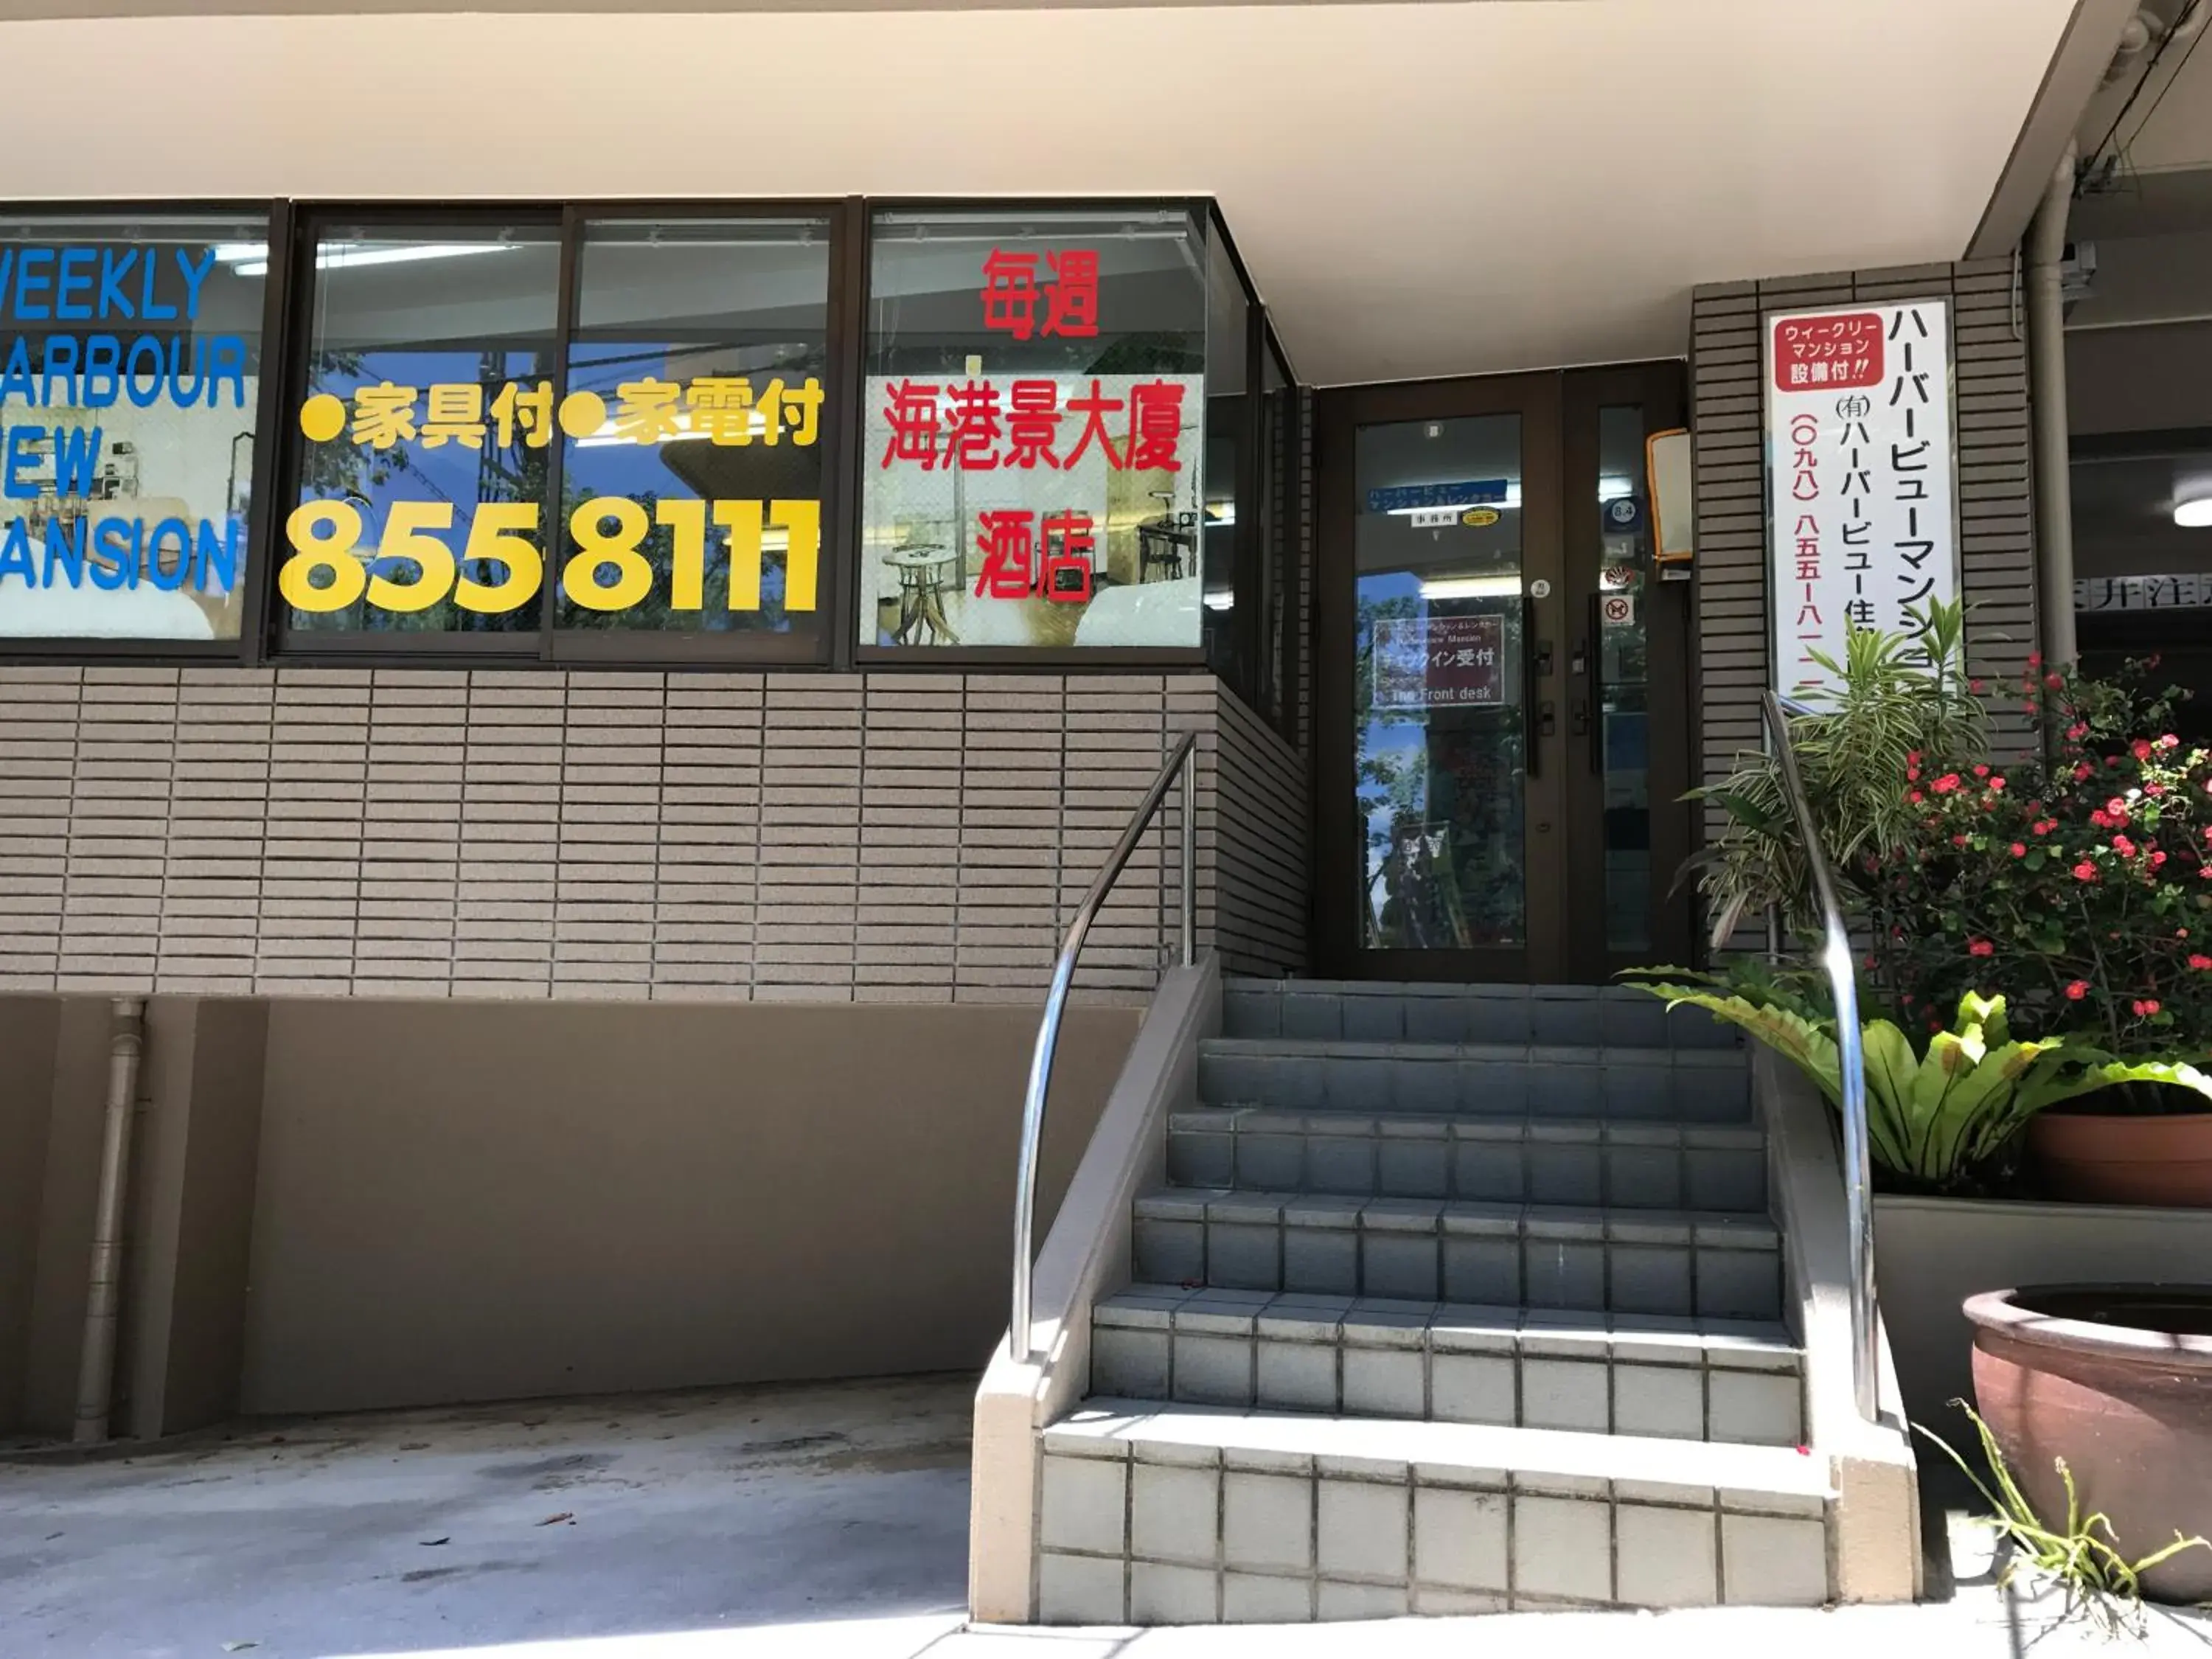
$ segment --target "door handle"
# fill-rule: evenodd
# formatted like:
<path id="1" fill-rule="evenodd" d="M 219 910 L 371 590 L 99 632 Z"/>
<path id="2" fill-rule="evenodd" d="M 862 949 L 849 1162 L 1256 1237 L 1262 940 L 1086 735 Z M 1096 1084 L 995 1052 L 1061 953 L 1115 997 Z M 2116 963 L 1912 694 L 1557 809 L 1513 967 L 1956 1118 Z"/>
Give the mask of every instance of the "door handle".
<path id="1" fill-rule="evenodd" d="M 1587 660 L 1588 667 L 1588 691 L 1591 717 L 1589 723 L 1590 739 L 1589 761 L 1592 774 L 1602 777 L 1607 770 L 1603 667 L 1603 636 L 1602 595 L 1593 592 L 1589 601 Z"/>
<path id="2" fill-rule="evenodd" d="M 1533 779 L 1540 775 L 1541 724 L 1537 699 L 1538 678 L 1535 601 L 1524 592 L 1522 600 L 1522 652 L 1524 740 L 1524 776 Z"/>

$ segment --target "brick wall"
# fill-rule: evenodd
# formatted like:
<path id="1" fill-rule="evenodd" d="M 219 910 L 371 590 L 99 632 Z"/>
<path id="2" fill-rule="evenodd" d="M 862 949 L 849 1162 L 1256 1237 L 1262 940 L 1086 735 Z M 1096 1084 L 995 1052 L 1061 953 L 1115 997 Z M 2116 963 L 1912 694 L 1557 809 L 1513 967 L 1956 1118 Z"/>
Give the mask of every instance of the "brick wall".
<path id="1" fill-rule="evenodd" d="M 1176 732 L 1200 732 L 1200 933 L 1241 971 L 1291 972 L 1305 959 L 1306 763 L 1209 675 L 874 673 L 871 675 L 8 667 L 0 678 L 0 991 L 1030 1002 L 1040 1000 L 1061 931 Z M 1146 994 L 1176 934 L 1176 873 L 1157 832 L 1141 850 L 1095 929 L 1079 986 L 1119 1000 Z"/>

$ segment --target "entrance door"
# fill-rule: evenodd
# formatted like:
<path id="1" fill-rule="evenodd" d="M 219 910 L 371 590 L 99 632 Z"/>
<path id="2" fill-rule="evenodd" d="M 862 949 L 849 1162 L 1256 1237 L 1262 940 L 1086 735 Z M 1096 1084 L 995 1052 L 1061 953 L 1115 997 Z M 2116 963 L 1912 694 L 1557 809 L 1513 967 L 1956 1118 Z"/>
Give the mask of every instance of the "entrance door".
<path id="1" fill-rule="evenodd" d="M 1677 799 L 1688 783 L 1687 581 L 1662 581 L 1652 560 L 1645 438 L 1682 422 L 1683 381 L 1679 363 L 1363 387 L 1322 394 L 1317 427 L 1321 527 L 1317 627 L 1318 939 L 1327 971 L 1346 977 L 1600 982 L 1621 966 L 1687 959 L 1690 912 L 1673 881 L 1690 848 L 1690 812 Z"/>

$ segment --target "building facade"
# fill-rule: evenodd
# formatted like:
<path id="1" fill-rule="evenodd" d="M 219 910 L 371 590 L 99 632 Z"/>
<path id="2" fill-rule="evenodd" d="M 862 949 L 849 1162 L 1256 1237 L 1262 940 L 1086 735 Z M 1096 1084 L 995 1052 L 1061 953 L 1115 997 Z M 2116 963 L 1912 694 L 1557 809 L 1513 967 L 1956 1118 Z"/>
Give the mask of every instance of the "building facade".
<path id="1" fill-rule="evenodd" d="M 1977 665 L 2014 675 L 2044 635 L 2021 237 L 2113 50 L 2125 7 L 1880 4 L 1852 26 L 1900 113 L 1876 132 L 1838 88 L 1809 82 L 1802 177 L 1744 157 L 1750 103 L 1700 128 L 1698 88 L 1787 82 L 1789 49 L 1743 6 L 1176 8 L 959 12 L 152 15 L 0 21 L 21 61 L 101 61 L 126 99 L 112 132 L 15 169 L 0 226 L 0 1431 L 63 1431 L 75 1407 L 117 999 L 144 1006 L 118 1315 L 118 1423 L 151 1435 L 224 1415 L 976 1365 L 1004 1327 L 1005 1239 L 1022 1077 L 1061 934 L 1174 744 L 1196 733 L 1194 835 L 1173 793 L 1092 934 L 1058 1068 L 1043 1188 L 1057 1202 L 1195 898 L 1195 942 L 1235 975 L 1581 984 L 1698 951 L 1705 926 L 1674 877 L 1709 828 L 1682 795 L 1759 738 L 1756 696 L 1850 611 L 1851 532 L 1779 529 L 1792 398 L 1816 386 L 1784 323 L 1882 332 L 1852 392 L 1927 397 L 1927 424 L 1892 435 L 1881 602 L 1895 607 L 1923 568 L 1967 605 Z M 1471 164 L 1474 112 L 1398 107 L 1409 60 L 1481 48 L 1493 115 L 1546 140 L 1541 179 Z M 1186 96 L 1142 76 L 1112 118 L 1049 110 L 1066 70 L 1146 30 L 1170 59 L 1245 66 Z M 1660 137 L 1586 91 L 1638 64 L 1672 77 Z M 226 117 L 185 122 L 167 64 L 225 64 Z M 771 58 L 822 94 L 730 98 L 715 65 Z M 513 129 L 470 138 L 465 118 L 509 72 L 542 88 Z M 1376 112 L 1341 164 L 1306 110 L 1332 94 Z M 350 65 L 331 109 L 309 107 L 306 66 Z M 985 62 L 1024 93 L 945 100 Z M 1923 441 L 1948 482 L 1907 496 Z M 24 108 L 17 151 L 59 107 Z"/>

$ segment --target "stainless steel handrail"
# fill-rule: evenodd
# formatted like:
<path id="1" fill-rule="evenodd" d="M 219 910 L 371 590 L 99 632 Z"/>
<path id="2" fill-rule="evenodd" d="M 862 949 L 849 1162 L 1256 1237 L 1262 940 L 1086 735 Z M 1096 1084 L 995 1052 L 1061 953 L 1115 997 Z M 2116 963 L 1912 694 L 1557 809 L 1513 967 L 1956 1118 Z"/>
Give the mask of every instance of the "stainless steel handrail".
<path id="1" fill-rule="evenodd" d="M 1180 848 L 1181 961 L 1187 969 L 1194 962 L 1195 935 L 1196 768 L 1192 763 L 1197 733 L 1187 732 L 1178 739 L 1074 915 L 1057 959 L 1030 1063 L 1022 1124 L 1018 1170 L 1009 1345 L 1013 1359 L 1025 1363 L 1034 1355 L 1031 1311 L 1036 1169 L 1053 1059 L 1066 1000 L 1085 936 L 1108 894 L 1121 874 L 1180 770 L 1182 781 Z"/>
<path id="2" fill-rule="evenodd" d="M 1855 1400 L 1860 1416 L 1868 1422 L 1878 1421 L 1878 1372 L 1870 1146 L 1866 1108 L 1865 1074 L 1854 956 L 1831 870 L 1799 770 L 1788 724 L 1787 714 L 1813 712 L 1769 690 L 1762 694 L 1763 713 L 1773 738 L 1773 750 L 1801 836 L 1823 925 L 1822 965 L 1832 989 L 1840 1060 L 1844 1177 L 1850 1260 L 1850 1291 Z"/>

